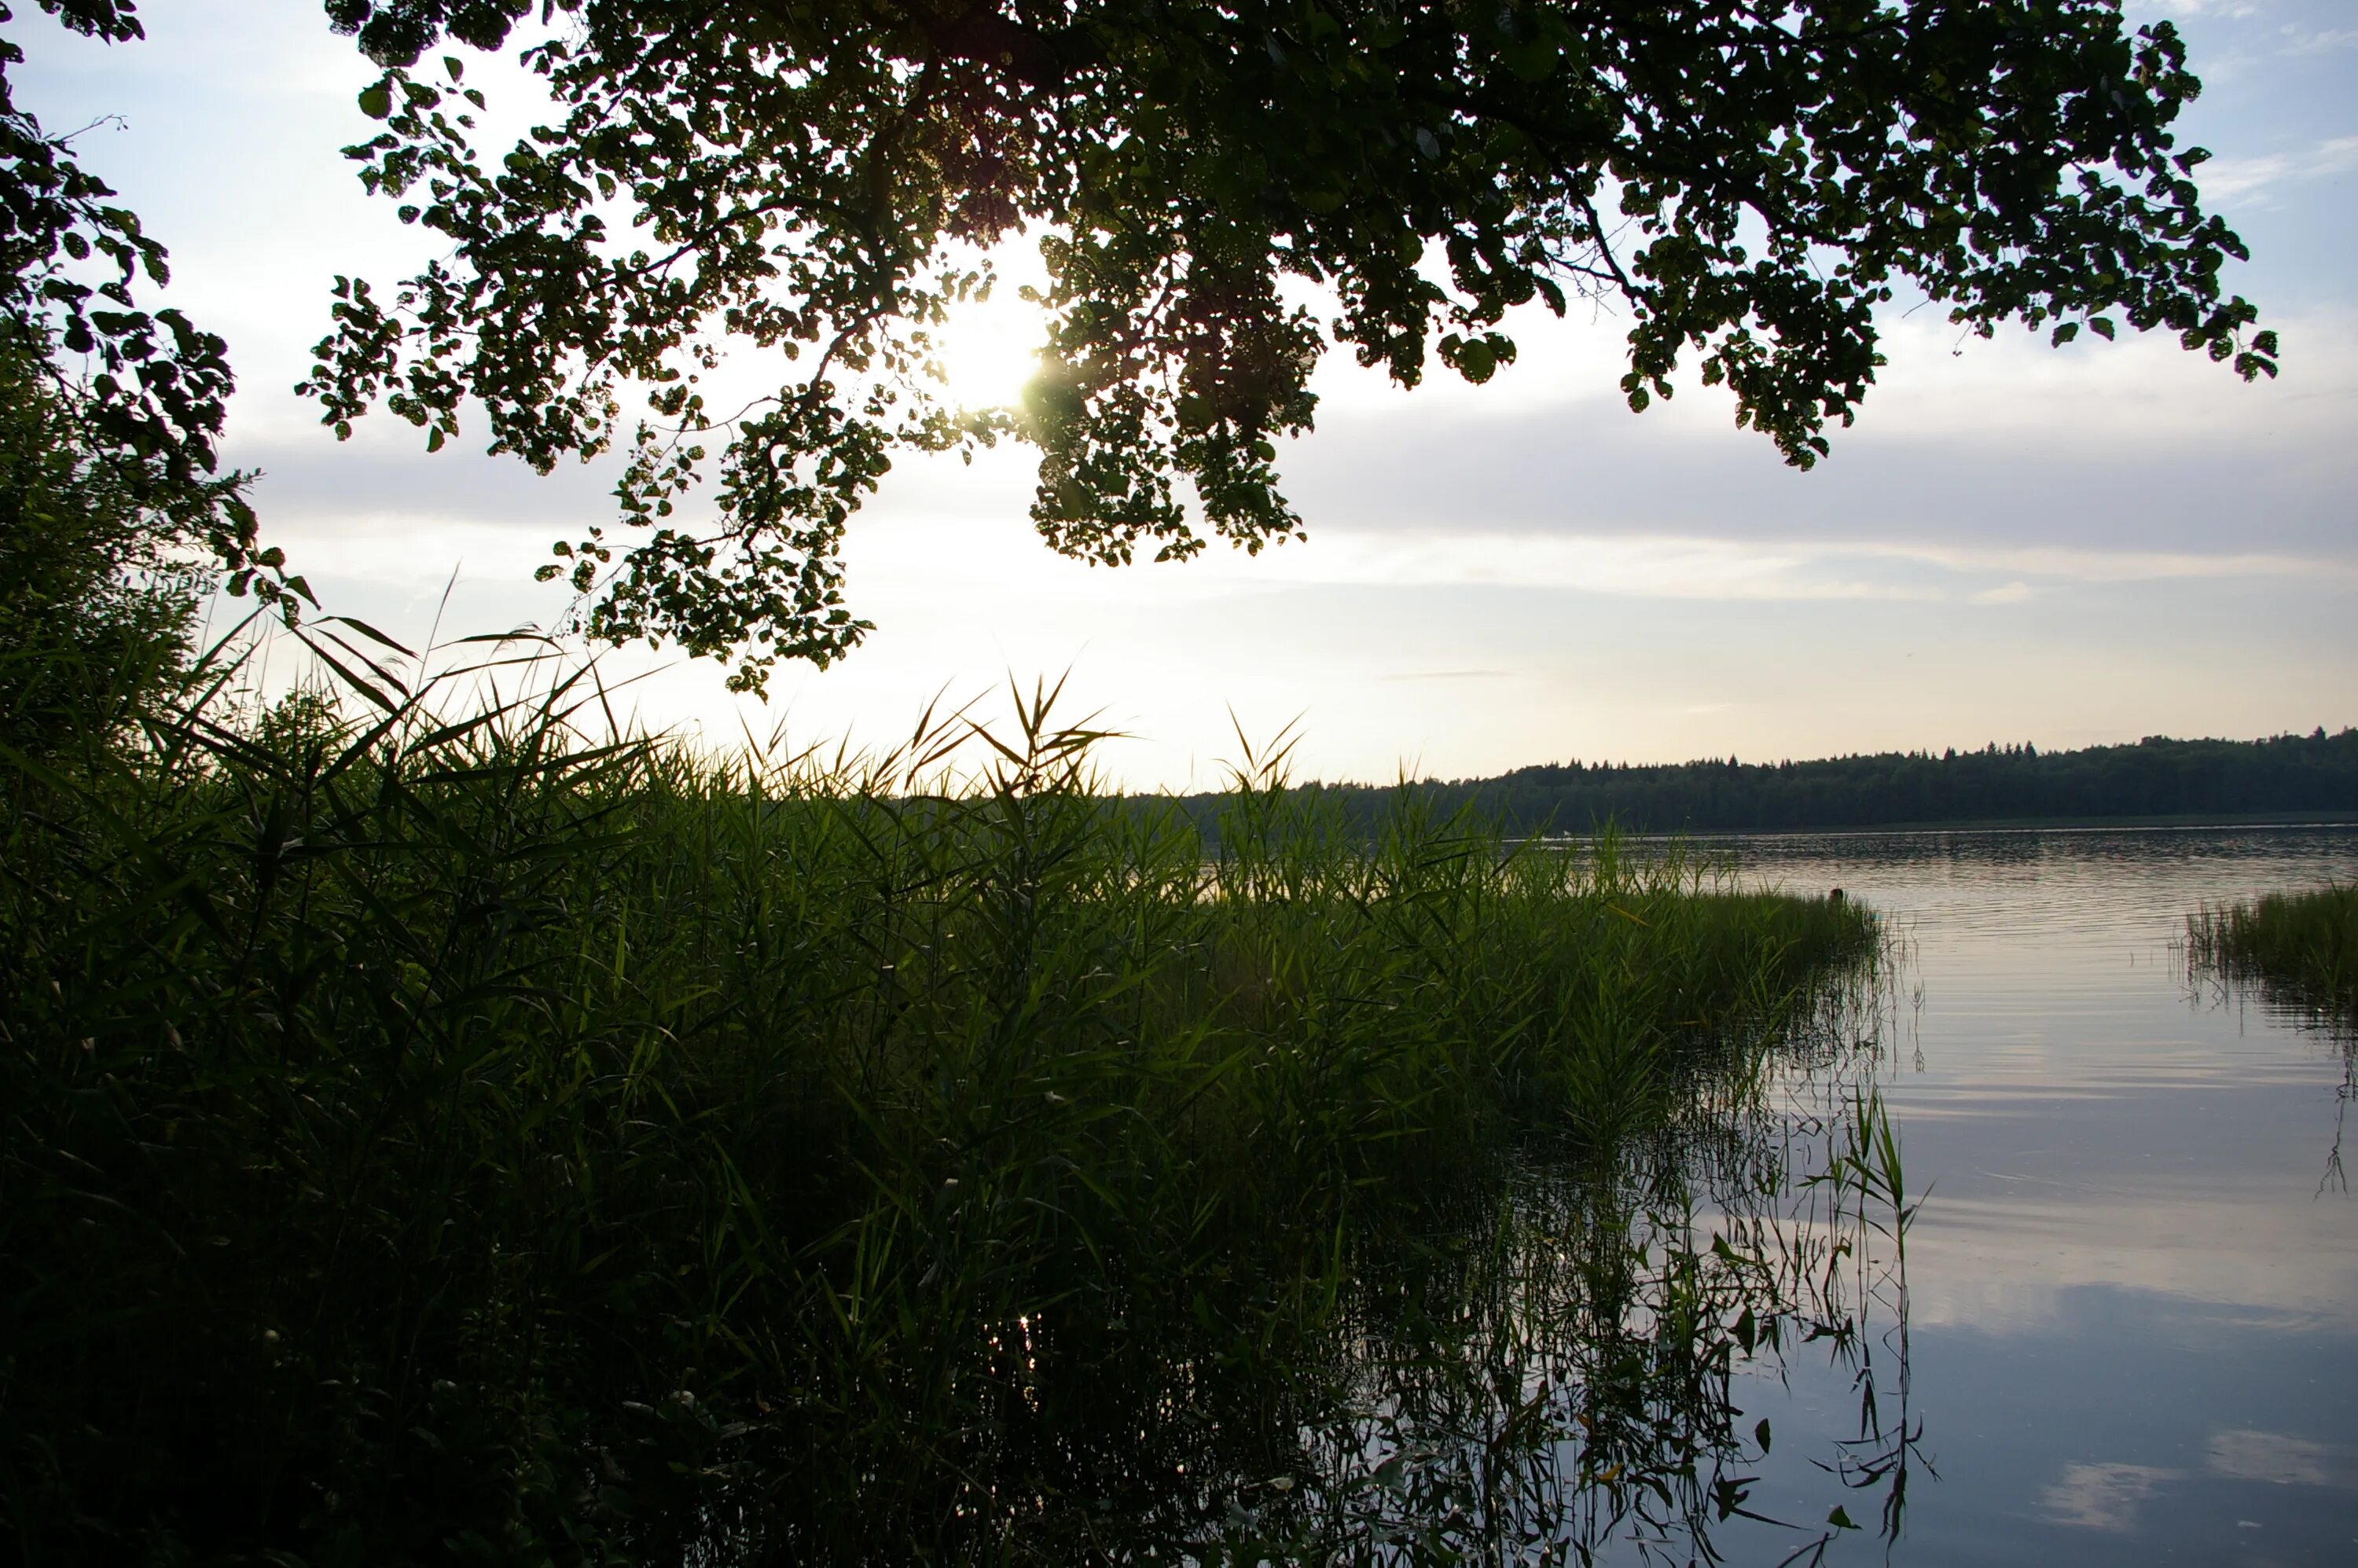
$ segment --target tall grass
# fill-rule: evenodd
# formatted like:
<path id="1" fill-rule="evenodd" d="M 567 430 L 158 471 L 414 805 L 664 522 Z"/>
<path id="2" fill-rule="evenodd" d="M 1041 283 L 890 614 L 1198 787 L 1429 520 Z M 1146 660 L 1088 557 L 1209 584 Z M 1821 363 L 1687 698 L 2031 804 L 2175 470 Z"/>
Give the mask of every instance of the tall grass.
<path id="1" fill-rule="evenodd" d="M 2358 884 L 2334 884 L 2303 892 L 2266 894 L 2249 902 L 2207 907 L 2188 918 L 2189 952 L 2195 968 L 2234 980 L 2258 985 L 2289 1005 L 2338 1014 L 2344 1021 L 2358 1022 Z"/>
<path id="2" fill-rule="evenodd" d="M 342 687 L 252 713 L 218 696 L 78 756 L 0 750 L 0 1508 L 26 1560 L 341 1563 L 1017 1557 L 1085 1549 L 1098 1519 L 1174 1508 L 1172 1473 L 1246 1474 L 1287 1427 L 1292 1346 L 1335 1320 L 1377 1238 L 1424 1233 L 1532 1140 L 1597 1160 L 1693 1104 L 1699 1075 L 1746 1058 L 1873 929 L 1856 908 L 1735 892 L 1689 857 L 1509 845 L 1490 825 L 1405 798 L 1369 841 L 1283 785 L 1282 757 L 1248 766 L 1211 847 L 1178 812 L 1111 803 L 1091 788 L 1092 731 L 1035 690 L 998 730 L 936 717 L 887 754 L 705 756 L 615 730 L 592 677 L 503 643 L 435 676 L 363 627 L 324 622 L 310 635 Z M 1245 1403 L 1207 1416 L 1215 1379 Z"/>

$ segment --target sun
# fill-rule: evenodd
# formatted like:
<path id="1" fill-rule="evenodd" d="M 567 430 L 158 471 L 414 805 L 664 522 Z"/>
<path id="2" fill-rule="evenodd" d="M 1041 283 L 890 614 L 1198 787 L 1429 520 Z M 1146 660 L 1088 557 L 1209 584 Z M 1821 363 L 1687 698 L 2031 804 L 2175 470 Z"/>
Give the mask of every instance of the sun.
<path id="1" fill-rule="evenodd" d="M 1045 335 L 1045 321 L 1040 308 L 1009 292 L 982 302 L 967 304 L 953 310 L 941 330 L 937 358 L 947 375 L 946 392 L 951 400 L 968 408 L 1012 408 L 1020 404 L 1023 388 L 1037 372 L 1039 352 Z"/>

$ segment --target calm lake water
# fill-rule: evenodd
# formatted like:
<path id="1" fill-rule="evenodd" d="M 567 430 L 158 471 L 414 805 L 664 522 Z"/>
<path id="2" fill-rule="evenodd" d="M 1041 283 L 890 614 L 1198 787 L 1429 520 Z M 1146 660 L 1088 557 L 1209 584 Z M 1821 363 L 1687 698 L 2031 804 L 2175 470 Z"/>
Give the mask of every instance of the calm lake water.
<path id="1" fill-rule="evenodd" d="M 2358 1564 L 2358 1207 L 2342 1162 L 2358 1083 L 2358 1037 L 2189 975 L 2183 943 L 2188 914 L 2262 892 L 2358 880 L 2358 827 L 1870 834 L 1711 840 L 1744 881 L 1819 895 L 1837 884 L 1884 917 L 1887 961 L 1828 989 L 1790 1031 L 1690 1054 L 1617 1061 L 1613 1082 L 1668 1085 L 1623 1141 L 1532 1145 L 1362 1248 L 1299 1336 L 1276 1314 L 1265 1336 L 1239 1339 L 1205 1313 L 1202 1340 L 1179 1322 L 1120 1378 L 1061 1380 L 1020 1318 L 1020 1391 L 1041 1423 L 1015 1423 L 996 1493 L 1018 1559 L 1227 1563 L 2000 1564 Z M 1061 1547 L 1023 1550 L 1030 1517 Z"/>
<path id="2" fill-rule="evenodd" d="M 1883 1314 L 1878 1421 L 1888 1433 L 1904 1369 L 1907 1481 L 1896 1541 L 1877 1539 L 1892 1476 L 1856 1469 L 1863 1400 L 1855 1357 L 1802 1346 L 1738 1366 L 1736 1400 L 1775 1425 L 1745 1508 L 1814 1528 L 1838 1502 L 1861 1530 L 1835 1533 L 1825 1562 L 2358 1563 L 2358 1208 L 2341 1161 L 2353 1087 L 2349 1036 L 2188 979 L 2181 946 L 2186 914 L 2203 903 L 2358 877 L 2358 827 L 1835 835 L 1726 839 L 1747 880 L 1809 892 L 1838 885 L 1886 914 L 1903 951 L 1878 1080 L 1904 1155 L 1908 1198 L 1924 1200 L 1907 1238 L 1905 1338 Z M 1733 1563 L 1773 1563 L 1817 1534 L 1736 1515 L 1710 1531 L 1710 1543 Z M 1648 1544 L 1625 1535 L 1604 1556 L 1685 1557 L 1683 1543 Z"/>

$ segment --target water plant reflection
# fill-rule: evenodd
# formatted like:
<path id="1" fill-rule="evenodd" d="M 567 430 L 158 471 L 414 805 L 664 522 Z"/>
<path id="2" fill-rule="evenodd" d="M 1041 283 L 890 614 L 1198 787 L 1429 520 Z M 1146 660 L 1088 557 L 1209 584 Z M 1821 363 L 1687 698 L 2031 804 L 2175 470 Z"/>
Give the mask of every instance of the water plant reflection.
<path id="1" fill-rule="evenodd" d="M 1004 1509 L 1002 1545 L 1022 1557 L 1237 1563 L 1688 1563 L 1721 1561 L 1724 1532 L 1749 1525 L 1788 1563 L 1818 1563 L 1852 1530 L 1898 1540 L 1912 1476 L 1930 1470 L 1909 1388 L 1906 1240 L 1921 1198 L 1908 1189 L 1897 1133 L 1876 1084 L 1896 1010 L 1880 969 L 1821 1000 L 1814 1015 L 1689 1072 L 1677 1117 L 1610 1147 L 1541 1144 L 1422 1210 L 1422 1228 L 1369 1233 L 1249 1340 L 1225 1336 L 1211 1319 L 1164 1325 L 1158 1355 L 1109 1379 L 1101 1362 L 1078 1400 L 1044 1346 L 1088 1337 L 1062 1331 L 1001 1338 L 1024 1415 L 1005 1434 L 1056 1433 L 1023 1456 L 1034 1491 Z M 1849 1435 L 1787 1438 L 1812 1445 L 1800 1491 L 1788 1477 L 1774 1506 L 1757 1496 L 1777 1435 L 1761 1410 L 1788 1369 L 1822 1361 L 1849 1379 L 1857 1422 Z"/>
<path id="2" fill-rule="evenodd" d="M 2184 946 L 2187 985 L 2193 999 L 2222 1004 L 2235 999 L 2252 999 L 2268 1014 L 2321 1040 L 2341 1057 L 2343 1076 L 2335 1090 L 2336 1119 L 2317 1194 L 2350 1191 L 2342 1152 L 2349 1106 L 2358 1096 L 2358 884 L 2334 883 L 2305 892 L 2271 893 L 2248 902 L 2206 905 L 2187 917 Z"/>
<path id="3" fill-rule="evenodd" d="M 1909 1402 L 1905 1238 L 1916 1206 L 1907 1195 L 1896 1136 L 1871 1076 L 1880 1033 L 1804 1066 L 1801 1050 L 1726 1074 L 1680 1124 L 1594 1159 L 1534 1154 L 1466 1205 L 1438 1236 L 1399 1239 L 1349 1292 L 1289 1470 L 1255 1486 L 1239 1476 L 1217 1530 L 1177 1544 L 1205 1562 L 1550 1563 L 1719 1561 L 1715 1533 L 1736 1519 L 1791 1532 L 1789 1561 L 1818 1560 L 1859 1515 L 1896 1540 L 1924 1433 Z M 1793 1359 L 1816 1356 L 1847 1370 L 1859 1404 L 1857 1431 L 1811 1456 L 1824 1493 L 1791 1518 L 1762 1512 L 1754 1492 L 1776 1434 L 1747 1402 Z M 1808 1039 L 1821 1047 L 1856 1010 L 1833 1009 Z"/>

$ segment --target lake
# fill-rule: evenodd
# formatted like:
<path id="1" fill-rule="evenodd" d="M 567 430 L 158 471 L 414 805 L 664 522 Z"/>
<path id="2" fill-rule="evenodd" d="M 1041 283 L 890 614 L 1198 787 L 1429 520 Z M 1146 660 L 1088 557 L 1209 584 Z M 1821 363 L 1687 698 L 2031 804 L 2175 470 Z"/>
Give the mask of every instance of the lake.
<path id="1" fill-rule="evenodd" d="M 2189 974 L 2184 919 L 2202 904 L 2358 877 L 2358 827 L 1787 835 L 1707 841 L 1745 882 L 1818 894 L 1838 885 L 1884 916 L 1887 960 L 1781 1034 L 1691 1062 L 1682 1113 L 1610 1160 L 1539 1148 L 1422 1236 L 1362 1254 L 1330 1340 L 1271 1362 L 1241 1348 L 1184 1357 L 1171 1397 L 1206 1440 L 1180 1458 L 1139 1448 L 1132 1537 L 1108 1555 L 1199 1562 L 1795 1563 L 2351 1563 L 2358 1544 L 2358 1218 L 2342 1155 L 2358 1042 Z"/>
<path id="2" fill-rule="evenodd" d="M 1901 952 L 1880 1083 L 1919 1211 L 1907 1237 L 1905 1336 L 1909 1473 L 1892 1562 L 1923 1564 L 2038 1562 L 2343 1563 L 2358 1561 L 2358 1217 L 2342 1159 L 2353 1087 L 2350 1037 L 2188 978 L 2183 918 L 2201 903 L 2358 878 L 2358 829 L 2343 828 L 2045 830 L 1801 836 L 1718 840 L 1750 880 L 1802 891 L 1839 886 L 1886 914 Z M 1803 1346 L 1783 1356 L 1781 1381 L 1762 1365 L 1739 1368 L 1737 1402 L 1773 1422 L 1778 1434 L 1746 1507 L 1812 1526 L 1842 1498 L 1824 1465 L 1859 1436 L 1861 1400 L 1850 1365 Z M 1772 1563 L 1816 1537 L 1736 1516 L 1711 1533 L 1730 1563 Z M 1874 1560 L 1887 1476 L 1860 1487 L 1826 1561 Z"/>

